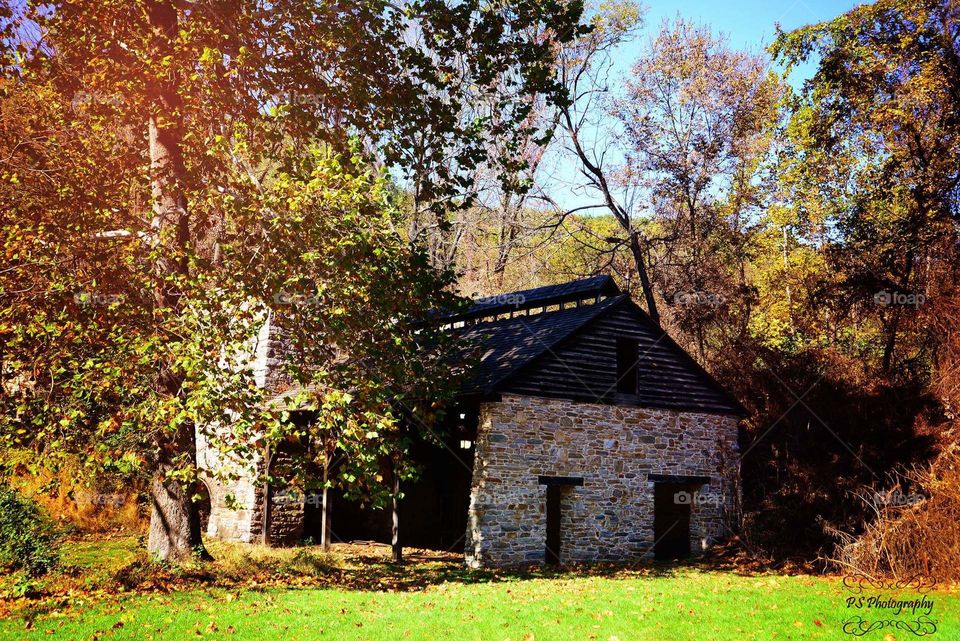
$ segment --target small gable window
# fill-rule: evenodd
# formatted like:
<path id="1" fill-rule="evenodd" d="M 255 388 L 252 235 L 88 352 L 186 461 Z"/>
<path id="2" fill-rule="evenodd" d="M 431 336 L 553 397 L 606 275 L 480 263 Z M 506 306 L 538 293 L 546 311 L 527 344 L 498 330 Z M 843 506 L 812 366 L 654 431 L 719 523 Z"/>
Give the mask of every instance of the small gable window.
<path id="1" fill-rule="evenodd" d="M 637 394 L 637 364 L 639 353 L 638 341 L 632 338 L 618 337 L 616 346 L 617 354 L 617 379 L 616 388 L 618 393 L 625 394 Z"/>

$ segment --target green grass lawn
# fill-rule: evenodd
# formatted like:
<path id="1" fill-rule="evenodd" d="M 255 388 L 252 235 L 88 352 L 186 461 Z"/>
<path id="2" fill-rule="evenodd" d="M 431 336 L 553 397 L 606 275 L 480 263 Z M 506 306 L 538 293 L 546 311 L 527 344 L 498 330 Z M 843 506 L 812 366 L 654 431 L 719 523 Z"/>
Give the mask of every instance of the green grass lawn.
<path id="1" fill-rule="evenodd" d="M 0 639 L 165 639 L 307 640 L 342 639 L 566 640 L 570 639 L 682 641 L 686 640 L 855 639 L 840 630 L 842 620 L 850 615 L 843 601 L 848 596 L 837 579 L 800 576 L 744 575 L 680 566 L 660 566 L 645 570 L 608 572 L 587 577 L 576 573 L 500 575 L 476 574 L 450 567 L 418 575 L 395 591 L 379 591 L 369 588 L 236 588 L 229 590 L 196 586 L 168 594 L 123 594 L 91 599 L 74 593 L 26 625 L 27 609 L 0 621 Z M 938 622 L 938 631 L 928 639 L 950 641 L 960 640 L 960 595 L 940 591 L 927 595 L 935 604 L 930 617 Z M 96 566 L 99 550 L 80 546 L 71 551 L 74 560 Z M 897 639 L 914 638 L 908 632 L 886 628 L 860 638 L 881 641 L 891 631 Z M 112 559 L 134 551 L 114 543 L 103 557 Z M 418 579 L 423 588 L 411 589 Z"/>

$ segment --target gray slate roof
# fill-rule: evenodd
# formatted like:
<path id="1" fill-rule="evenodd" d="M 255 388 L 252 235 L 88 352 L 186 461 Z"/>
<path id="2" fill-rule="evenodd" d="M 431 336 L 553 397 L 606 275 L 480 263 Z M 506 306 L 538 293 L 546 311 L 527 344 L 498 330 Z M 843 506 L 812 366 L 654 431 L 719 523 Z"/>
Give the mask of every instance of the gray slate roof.
<path id="1" fill-rule="evenodd" d="M 609 276 L 600 276 L 554 286 L 525 290 L 479 300 L 464 312 L 445 316 L 448 322 L 465 322 L 456 330 L 477 359 L 471 375 L 463 385 L 463 393 L 484 396 L 504 392 L 549 396 L 591 402 L 623 402 L 655 407 L 715 413 L 745 414 L 743 406 L 733 398 L 677 344 L 619 289 Z M 616 393 L 616 370 L 615 341 L 619 336 L 635 338 L 641 351 L 638 366 L 639 390 L 631 401 Z M 561 308 L 542 311 L 546 307 L 559 304 Z"/>
<path id="2" fill-rule="evenodd" d="M 627 299 L 626 294 L 605 299 L 599 303 L 550 312 L 480 323 L 464 328 L 460 334 L 469 345 L 480 346 L 480 358 L 471 378 L 466 382 L 465 391 L 487 393 L 494 391 L 498 385 L 515 372 L 547 353 L 565 338 L 612 307 Z"/>

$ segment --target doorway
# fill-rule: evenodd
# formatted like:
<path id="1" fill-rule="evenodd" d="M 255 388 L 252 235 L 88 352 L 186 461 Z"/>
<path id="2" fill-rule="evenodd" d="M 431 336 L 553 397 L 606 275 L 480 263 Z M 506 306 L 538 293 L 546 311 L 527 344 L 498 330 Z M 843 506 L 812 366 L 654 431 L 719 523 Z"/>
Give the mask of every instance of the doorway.
<path id="1" fill-rule="evenodd" d="M 548 485 L 546 500 L 546 539 L 545 560 L 546 564 L 556 565 L 560 564 L 561 530 L 561 485 Z"/>
<path id="2" fill-rule="evenodd" d="M 538 476 L 538 484 L 546 486 L 546 496 L 545 515 L 546 519 L 545 540 L 545 553 L 544 560 L 546 564 L 560 565 L 562 557 L 561 553 L 562 527 L 563 517 L 562 510 L 563 498 L 572 488 L 583 485 L 583 477 Z"/>
<path id="3" fill-rule="evenodd" d="M 697 486 L 689 483 L 677 482 L 655 482 L 654 487 L 654 555 L 657 560 L 670 560 L 690 557 L 690 536 L 691 504 Z"/>

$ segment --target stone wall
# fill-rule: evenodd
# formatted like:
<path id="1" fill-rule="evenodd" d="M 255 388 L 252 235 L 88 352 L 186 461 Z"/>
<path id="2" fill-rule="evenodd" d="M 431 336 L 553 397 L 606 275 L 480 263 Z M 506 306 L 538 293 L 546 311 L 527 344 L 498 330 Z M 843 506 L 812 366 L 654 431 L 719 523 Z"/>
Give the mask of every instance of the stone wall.
<path id="1" fill-rule="evenodd" d="M 264 514 L 264 489 L 260 473 L 264 458 L 256 456 L 250 461 L 242 461 L 236 457 L 224 454 L 211 444 L 204 434 L 197 432 L 197 456 L 202 478 L 210 493 L 210 514 L 206 534 L 209 538 L 248 543 L 261 543 Z M 297 490 L 272 487 L 270 493 L 270 544 L 278 546 L 295 545 L 302 539 L 304 530 L 304 494 Z M 290 453 L 281 450 L 272 457 L 272 470 L 289 463 Z"/>
<path id="2" fill-rule="evenodd" d="M 263 462 L 258 458 L 249 462 L 221 453 L 199 429 L 196 436 L 197 462 L 200 474 L 210 493 L 210 514 L 206 535 L 212 538 L 232 541 L 255 542 L 254 534 L 259 531 L 258 515 L 262 514 L 258 508 L 262 502 L 259 498 L 262 492 L 257 486 L 258 468 Z"/>
<path id="3" fill-rule="evenodd" d="M 737 417 L 689 413 L 627 406 L 583 403 L 504 394 L 501 401 L 481 405 L 466 547 L 467 562 L 472 565 L 513 565 L 544 561 L 546 486 L 538 484 L 538 475 L 582 477 L 583 486 L 564 486 L 561 499 L 561 562 L 610 560 L 619 561 L 652 556 L 654 539 L 654 483 L 648 480 L 648 474 L 710 476 L 710 482 L 699 489 L 701 502 L 693 501 L 691 512 L 691 550 L 700 550 L 729 532 L 725 520 L 732 513 L 737 487 L 736 479 Z"/>
<path id="4" fill-rule="evenodd" d="M 301 489 L 281 486 L 271 486 L 270 493 L 269 533 L 271 546 L 289 546 L 298 544 L 303 538 L 305 522 L 305 495 Z M 295 463 L 295 456 L 301 452 L 282 443 L 280 448 L 271 457 L 271 476 L 285 478 L 292 476 L 292 467 Z M 256 535 L 260 538 L 262 530 L 262 489 L 257 495 L 257 511 L 260 520 L 254 526 Z"/>

